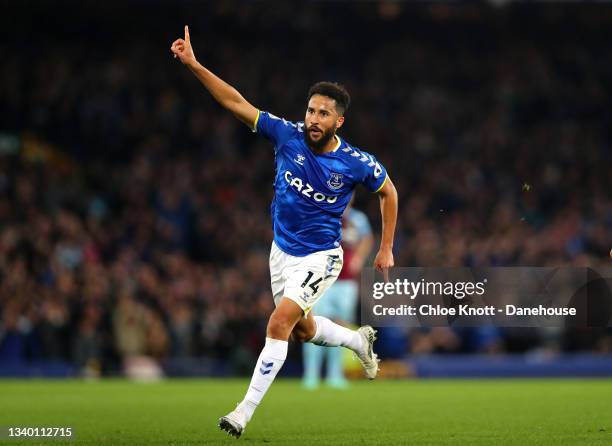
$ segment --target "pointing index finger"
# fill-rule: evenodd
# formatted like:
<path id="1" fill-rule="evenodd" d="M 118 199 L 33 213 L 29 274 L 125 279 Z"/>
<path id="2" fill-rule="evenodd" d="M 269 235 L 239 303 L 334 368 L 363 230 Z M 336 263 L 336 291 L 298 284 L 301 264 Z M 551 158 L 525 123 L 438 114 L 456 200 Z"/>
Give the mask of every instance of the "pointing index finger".
<path id="1" fill-rule="evenodd" d="M 185 35 L 185 39 L 186 41 L 190 41 L 190 38 L 188 25 L 185 25 L 184 30 Z"/>

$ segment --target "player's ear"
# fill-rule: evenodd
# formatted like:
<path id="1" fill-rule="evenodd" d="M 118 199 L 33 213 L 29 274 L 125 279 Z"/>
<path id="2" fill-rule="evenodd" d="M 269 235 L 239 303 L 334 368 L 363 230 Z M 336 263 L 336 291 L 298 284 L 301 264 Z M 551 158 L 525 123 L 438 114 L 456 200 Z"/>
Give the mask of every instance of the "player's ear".
<path id="1" fill-rule="evenodd" d="M 343 124 L 345 119 L 344 116 L 339 116 L 336 123 L 336 129 L 339 129 Z"/>

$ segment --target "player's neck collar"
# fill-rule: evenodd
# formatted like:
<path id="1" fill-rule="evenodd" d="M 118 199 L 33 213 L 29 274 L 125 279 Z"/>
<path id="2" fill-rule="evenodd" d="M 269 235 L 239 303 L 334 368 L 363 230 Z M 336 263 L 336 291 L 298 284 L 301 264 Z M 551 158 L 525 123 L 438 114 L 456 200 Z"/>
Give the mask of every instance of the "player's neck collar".
<path id="1" fill-rule="evenodd" d="M 336 141 L 336 144 L 332 150 L 328 151 L 320 152 L 316 150 L 309 146 L 310 150 L 316 154 L 317 155 L 321 155 L 334 153 L 335 152 L 340 148 L 341 144 L 341 138 L 335 134 L 334 133 L 334 137 Z M 308 146 L 307 142 L 306 145 Z"/>
<path id="2" fill-rule="evenodd" d="M 337 142 L 336 146 L 332 149 L 330 153 L 336 152 L 339 148 L 341 144 L 341 138 L 334 134 L 334 138 L 338 141 Z"/>

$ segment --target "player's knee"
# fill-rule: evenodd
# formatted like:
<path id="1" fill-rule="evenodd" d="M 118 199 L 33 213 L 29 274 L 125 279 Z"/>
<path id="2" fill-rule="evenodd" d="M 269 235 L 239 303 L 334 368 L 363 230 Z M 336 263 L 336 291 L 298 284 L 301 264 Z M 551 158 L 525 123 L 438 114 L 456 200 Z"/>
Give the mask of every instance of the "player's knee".
<path id="1" fill-rule="evenodd" d="M 268 323 L 267 330 L 267 337 L 275 339 L 287 340 L 291 332 L 291 324 L 286 320 L 282 318 L 277 316 L 273 313 Z"/>

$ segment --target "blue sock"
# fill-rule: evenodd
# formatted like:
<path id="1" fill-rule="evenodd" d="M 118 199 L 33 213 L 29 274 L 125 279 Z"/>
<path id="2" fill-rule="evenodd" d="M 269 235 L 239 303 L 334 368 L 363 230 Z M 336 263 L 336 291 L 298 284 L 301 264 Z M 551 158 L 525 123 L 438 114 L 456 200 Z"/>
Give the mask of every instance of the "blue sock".
<path id="1" fill-rule="evenodd" d="M 341 347 L 327 348 L 327 379 L 332 382 L 339 382 L 345 380 L 343 362 L 343 352 Z"/>
<path id="2" fill-rule="evenodd" d="M 323 353 L 326 348 L 310 343 L 305 343 L 303 346 L 303 359 L 304 373 L 303 380 L 304 384 L 318 384 L 320 377 L 322 367 Z"/>

